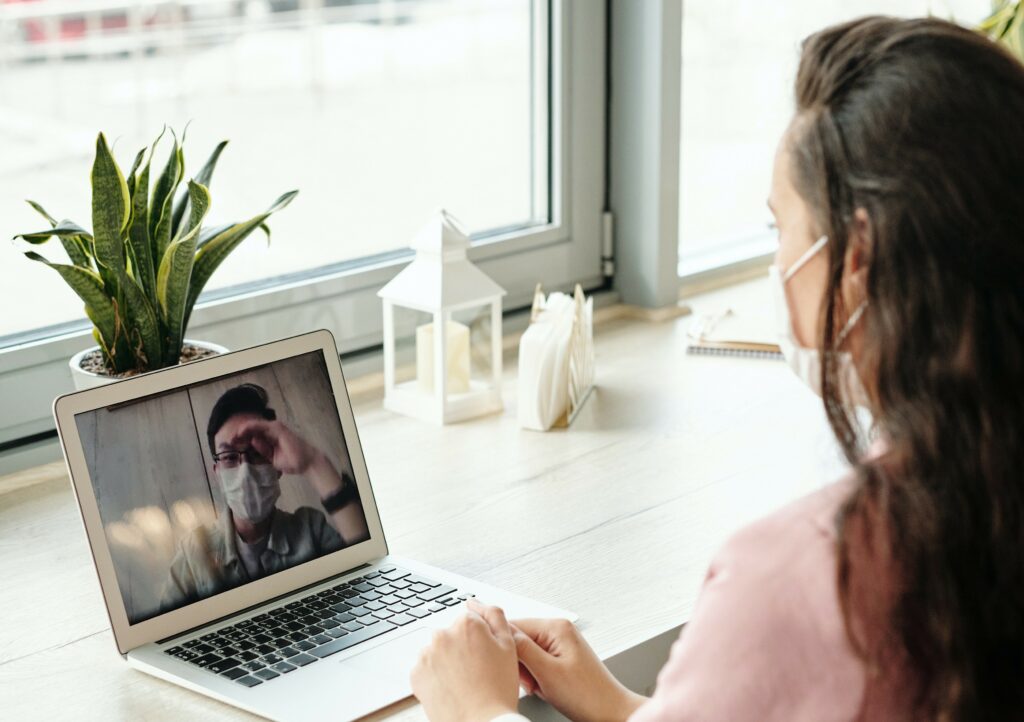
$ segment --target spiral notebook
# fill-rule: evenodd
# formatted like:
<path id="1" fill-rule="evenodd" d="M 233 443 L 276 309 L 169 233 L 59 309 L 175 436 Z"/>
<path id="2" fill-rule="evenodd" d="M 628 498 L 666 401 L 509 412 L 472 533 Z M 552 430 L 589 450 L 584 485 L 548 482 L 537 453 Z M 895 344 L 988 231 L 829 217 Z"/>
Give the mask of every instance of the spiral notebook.
<path id="1" fill-rule="evenodd" d="M 754 358 L 783 359 L 770 318 L 752 314 L 739 314 L 730 309 L 718 313 L 701 316 L 695 319 L 688 332 L 689 342 L 687 352 L 692 354 Z"/>

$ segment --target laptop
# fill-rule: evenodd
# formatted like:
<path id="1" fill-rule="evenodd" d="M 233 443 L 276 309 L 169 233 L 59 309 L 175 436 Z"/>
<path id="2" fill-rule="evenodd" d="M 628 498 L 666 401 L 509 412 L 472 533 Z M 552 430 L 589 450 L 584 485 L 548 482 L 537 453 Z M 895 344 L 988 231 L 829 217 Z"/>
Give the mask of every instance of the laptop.
<path id="1" fill-rule="evenodd" d="M 59 397 L 54 404 L 54 415 L 118 650 L 133 668 L 262 716 L 277 720 L 354 719 L 410 696 L 409 674 L 435 629 L 447 627 L 459 616 L 469 596 L 502 606 L 511 617 L 575 617 L 571 614 L 414 560 L 391 556 L 367 471 L 335 341 L 328 331 L 320 331 L 193 362 Z M 408 477 L 390 483 L 419 484 L 412 458 Z"/>

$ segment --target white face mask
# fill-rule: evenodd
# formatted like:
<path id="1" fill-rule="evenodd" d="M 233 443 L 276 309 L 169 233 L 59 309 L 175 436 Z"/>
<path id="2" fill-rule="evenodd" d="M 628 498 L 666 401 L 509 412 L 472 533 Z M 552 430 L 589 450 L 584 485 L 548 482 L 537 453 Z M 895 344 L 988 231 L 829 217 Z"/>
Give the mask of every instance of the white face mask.
<path id="1" fill-rule="evenodd" d="M 257 523 L 267 518 L 274 508 L 276 502 L 280 495 L 279 473 L 271 464 L 251 465 L 244 461 L 235 468 L 221 467 L 218 471 L 226 502 L 234 515 Z"/>
<path id="2" fill-rule="evenodd" d="M 828 236 L 822 236 L 783 274 L 775 264 L 769 269 L 775 305 L 780 349 L 791 368 L 801 380 L 820 396 L 821 392 L 821 361 L 818 349 L 803 347 L 795 337 L 784 285 L 828 243 Z M 868 397 L 857 373 L 851 354 L 839 350 L 847 337 L 866 310 L 867 304 L 866 299 L 853 312 L 836 338 L 835 346 L 838 356 L 840 380 L 843 392 L 848 400 L 857 405 L 868 406 Z"/>

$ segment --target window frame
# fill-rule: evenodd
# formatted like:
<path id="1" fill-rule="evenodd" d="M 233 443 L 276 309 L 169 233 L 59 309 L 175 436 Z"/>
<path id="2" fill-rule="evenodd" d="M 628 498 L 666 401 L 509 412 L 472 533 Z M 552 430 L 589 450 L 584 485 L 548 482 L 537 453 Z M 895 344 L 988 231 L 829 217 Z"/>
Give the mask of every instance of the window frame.
<path id="1" fill-rule="evenodd" d="M 602 217 L 605 183 L 605 118 L 606 6 L 589 0 L 535 0 L 534 28 L 548 26 L 547 52 L 535 52 L 530 66 L 547 69 L 549 121 L 547 132 L 550 222 L 523 228 L 501 229 L 474 237 L 469 257 L 508 291 L 503 308 L 509 312 L 529 305 L 537 282 L 549 290 L 571 288 L 576 282 L 591 290 L 607 283 L 602 271 Z M 233 350 L 319 328 L 331 330 L 342 354 L 378 347 L 382 336 L 382 312 L 376 292 L 406 265 L 413 255 L 407 250 L 327 266 L 309 273 L 262 281 L 204 294 L 189 325 L 188 338 L 217 342 Z M 67 362 L 74 353 L 92 345 L 91 328 L 83 323 L 54 327 L 56 334 L 0 349 L 0 391 L 7 413 L 0 423 L 0 456 L 23 441 L 54 431 L 51 404 L 54 396 L 73 390 Z"/>

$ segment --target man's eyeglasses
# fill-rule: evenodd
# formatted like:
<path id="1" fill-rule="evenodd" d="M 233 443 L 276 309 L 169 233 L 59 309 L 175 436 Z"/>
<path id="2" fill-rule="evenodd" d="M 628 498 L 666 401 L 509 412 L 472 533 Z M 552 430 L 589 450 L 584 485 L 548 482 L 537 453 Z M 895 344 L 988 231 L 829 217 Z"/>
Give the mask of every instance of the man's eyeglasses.
<path id="1" fill-rule="evenodd" d="M 241 464 L 243 460 L 250 465 L 265 465 L 271 463 L 267 459 L 258 452 L 252 449 L 247 449 L 242 451 L 230 450 L 220 452 L 213 455 L 215 461 L 227 468 L 235 468 Z"/>

